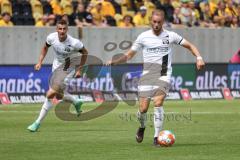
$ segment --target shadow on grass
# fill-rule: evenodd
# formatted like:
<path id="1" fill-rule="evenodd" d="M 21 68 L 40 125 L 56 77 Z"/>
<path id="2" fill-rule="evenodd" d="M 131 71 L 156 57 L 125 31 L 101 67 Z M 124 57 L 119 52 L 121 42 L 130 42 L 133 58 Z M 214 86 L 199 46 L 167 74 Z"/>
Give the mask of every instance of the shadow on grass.
<path id="1" fill-rule="evenodd" d="M 69 130 L 68 128 L 67 132 L 128 132 L 128 130 L 114 129 L 77 129 Z M 57 130 L 59 131 L 54 131 L 57 132 L 66 132 L 66 130 Z"/>
<path id="2" fill-rule="evenodd" d="M 208 142 L 204 143 L 182 143 L 184 144 L 178 143 L 174 144 L 174 147 L 192 147 L 207 146 L 218 146 L 233 145 L 240 145 L 240 144 L 235 144 L 227 143 L 229 144 L 218 142 Z"/>
<path id="3" fill-rule="evenodd" d="M 81 114 L 79 117 L 74 114 L 70 112 L 70 109 L 71 103 L 66 101 L 62 101 L 58 103 L 55 108 L 55 113 L 58 118 L 64 121 L 86 121 L 101 117 L 105 115 L 110 112 L 116 108 L 119 102 L 118 101 L 114 102 L 104 102 L 96 105 L 96 108 L 93 109 L 86 112 L 81 113 Z"/>

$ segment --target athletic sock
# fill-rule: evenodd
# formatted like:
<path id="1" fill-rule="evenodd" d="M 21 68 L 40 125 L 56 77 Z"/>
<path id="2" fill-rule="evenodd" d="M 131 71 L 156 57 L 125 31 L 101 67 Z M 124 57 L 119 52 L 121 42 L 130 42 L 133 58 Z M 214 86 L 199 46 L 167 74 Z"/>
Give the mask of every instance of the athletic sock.
<path id="1" fill-rule="evenodd" d="M 140 123 L 140 128 L 145 128 L 146 127 L 147 117 L 147 113 L 142 113 L 139 111 L 138 110 L 137 115 L 138 120 Z"/>
<path id="2" fill-rule="evenodd" d="M 158 137 L 159 133 L 162 129 L 163 128 L 164 114 L 164 110 L 162 106 L 158 107 L 154 107 L 154 124 L 155 130 L 154 137 Z"/>
<path id="3" fill-rule="evenodd" d="M 63 101 L 64 100 L 72 102 L 74 105 L 78 102 L 78 99 L 74 96 L 68 93 L 64 93 Z"/>
<path id="4" fill-rule="evenodd" d="M 41 122 L 46 116 L 48 112 L 52 107 L 53 106 L 51 102 L 51 100 L 46 98 L 42 106 L 42 108 L 36 121 L 37 123 L 41 123 Z"/>

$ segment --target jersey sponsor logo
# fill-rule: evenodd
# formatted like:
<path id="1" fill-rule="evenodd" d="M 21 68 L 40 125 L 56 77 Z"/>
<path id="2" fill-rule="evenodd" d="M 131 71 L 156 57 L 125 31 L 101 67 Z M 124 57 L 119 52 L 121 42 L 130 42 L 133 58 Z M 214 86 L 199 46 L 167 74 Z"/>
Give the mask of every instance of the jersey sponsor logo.
<path id="1" fill-rule="evenodd" d="M 153 48 L 147 48 L 147 52 L 150 53 L 158 53 L 156 54 L 164 52 L 168 52 L 168 47 L 157 47 Z"/>
<path id="2" fill-rule="evenodd" d="M 65 59 L 66 58 L 69 56 L 69 53 L 67 53 L 56 51 L 57 56 Z M 64 51 L 66 52 L 65 49 Z"/>
<path id="3" fill-rule="evenodd" d="M 54 49 L 57 55 L 57 56 L 61 56 L 66 57 L 68 54 L 69 56 L 69 52 L 70 54 L 72 50 L 72 47 L 68 45 L 69 46 L 61 46 L 57 47 Z"/>

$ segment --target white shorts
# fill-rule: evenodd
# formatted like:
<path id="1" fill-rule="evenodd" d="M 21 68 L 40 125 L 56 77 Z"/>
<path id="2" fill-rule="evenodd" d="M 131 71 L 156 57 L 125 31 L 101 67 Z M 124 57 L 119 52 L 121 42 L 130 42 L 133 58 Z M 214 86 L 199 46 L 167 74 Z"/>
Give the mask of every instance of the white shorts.
<path id="1" fill-rule="evenodd" d="M 75 74 L 75 69 L 69 69 L 66 71 L 65 71 L 60 68 L 56 68 L 58 69 L 55 69 L 50 78 L 49 83 L 50 88 L 60 93 L 63 93 L 71 78 L 73 78 Z"/>
<path id="2" fill-rule="evenodd" d="M 163 93 L 167 95 L 171 87 L 170 83 L 169 83 L 165 81 L 159 80 L 158 84 L 152 85 L 141 85 L 141 83 L 138 87 L 138 93 L 139 97 L 142 97 L 151 98 L 155 96 L 159 95 L 159 93 Z"/>

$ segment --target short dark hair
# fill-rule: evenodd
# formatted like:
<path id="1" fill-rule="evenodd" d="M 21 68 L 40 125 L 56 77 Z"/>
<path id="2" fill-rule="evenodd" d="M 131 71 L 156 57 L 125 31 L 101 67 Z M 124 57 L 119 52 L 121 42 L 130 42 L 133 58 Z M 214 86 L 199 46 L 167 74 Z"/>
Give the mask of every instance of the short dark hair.
<path id="1" fill-rule="evenodd" d="M 66 21 L 62 19 L 61 19 L 57 21 L 56 25 L 60 24 L 63 25 L 68 25 L 67 21 Z"/>
<path id="2" fill-rule="evenodd" d="M 151 17 L 155 16 L 153 15 L 159 15 L 164 17 L 162 18 L 165 18 L 165 14 L 164 10 L 160 9 L 157 9 L 153 10 Z"/>
<path id="3" fill-rule="evenodd" d="M 3 17 L 7 15 L 10 16 L 12 15 L 8 12 L 3 12 L 2 14 L 2 18 Z"/>

